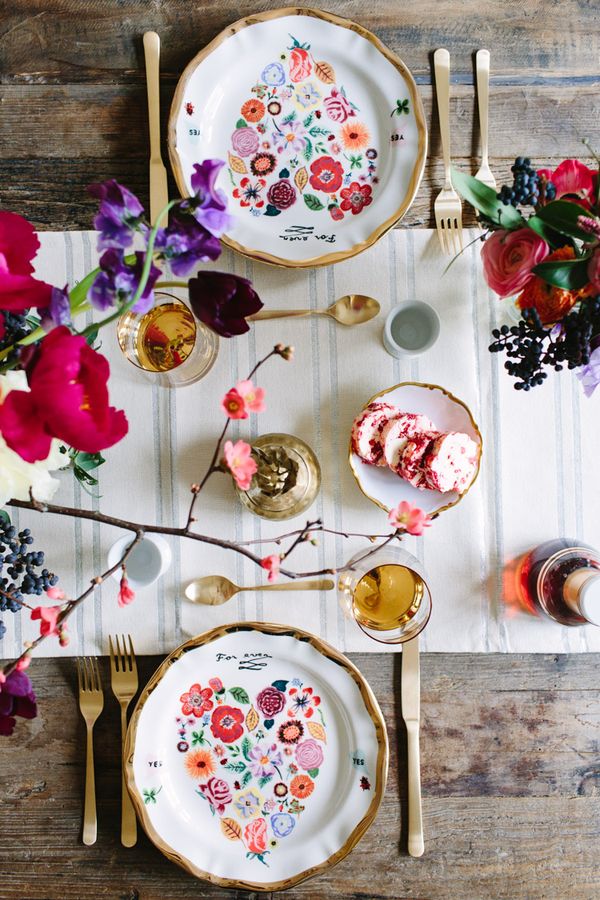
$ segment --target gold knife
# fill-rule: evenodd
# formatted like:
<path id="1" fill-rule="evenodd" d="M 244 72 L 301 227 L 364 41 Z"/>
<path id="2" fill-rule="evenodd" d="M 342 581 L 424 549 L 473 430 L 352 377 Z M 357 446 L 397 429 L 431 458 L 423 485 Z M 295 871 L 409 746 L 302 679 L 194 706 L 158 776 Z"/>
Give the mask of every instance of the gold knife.
<path id="1" fill-rule="evenodd" d="M 160 104 L 159 81 L 160 37 L 156 32 L 149 31 L 144 33 L 143 40 L 145 59 L 149 121 L 150 153 L 149 169 L 150 183 L 150 219 L 152 225 L 156 224 L 159 215 L 168 202 L 167 172 L 162 160 L 160 136 Z M 161 224 L 167 225 L 166 220 Z"/>
<path id="2" fill-rule="evenodd" d="M 403 644 L 402 651 L 401 691 L 402 715 L 406 725 L 408 744 L 408 851 L 412 857 L 421 857 L 424 852 L 421 797 L 420 759 L 419 738 L 420 716 L 420 695 L 419 640 L 418 636 Z"/>

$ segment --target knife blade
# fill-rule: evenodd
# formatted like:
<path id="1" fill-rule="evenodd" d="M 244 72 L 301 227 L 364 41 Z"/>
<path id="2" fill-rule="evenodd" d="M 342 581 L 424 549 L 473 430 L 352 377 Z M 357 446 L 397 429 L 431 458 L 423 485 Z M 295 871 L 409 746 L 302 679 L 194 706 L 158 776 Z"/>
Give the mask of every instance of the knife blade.
<path id="1" fill-rule="evenodd" d="M 420 718 L 420 680 L 419 639 L 416 637 L 404 643 L 402 649 L 401 694 L 402 714 L 407 730 L 408 765 L 408 851 L 411 856 L 418 857 L 424 854 L 424 844 L 422 818 L 419 738 Z"/>
<path id="2" fill-rule="evenodd" d="M 155 224 L 161 212 L 168 202 L 167 172 L 162 160 L 160 134 L 160 104 L 159 81 L 160 37 L 156 32 L 145 32 L 143 38 L 146 74 L 149 122 L 150 155 L 149 168 L 150 190 L 150 215 L 151 225 Z"/>

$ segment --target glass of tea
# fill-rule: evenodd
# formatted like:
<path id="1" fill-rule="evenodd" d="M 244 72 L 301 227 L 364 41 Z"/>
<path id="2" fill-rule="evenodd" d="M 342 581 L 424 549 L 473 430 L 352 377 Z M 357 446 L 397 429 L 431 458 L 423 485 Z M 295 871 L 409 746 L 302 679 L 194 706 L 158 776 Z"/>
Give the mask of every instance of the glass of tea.
<path id="1" fill-rule="evenodd" d="M 167 387 L 178 387 L 192 384 L 205 376 L 212 367 L 218 355 L 219 336 L 196 319 L 187 305 L 176 295 L 157 291 L 155 305 L 147 313 L 141 314 L 129 311 L 118 320 L 117 327 L 118 342 L 125 357 L 159 385 Z"/>
<path id="2" fill-rule="evenodd" d="M 431 596 L 423 567 L 417 558 L 402 548 L 386 546 L 375 552 L 364 550 L 354 556 L 339 574 L 338 587 L 341 603 L 346 614 L 354 620 L 365 634 L 382 643 L 392 644 L 405 642 L 415 637 L 425 628 L 431 613 Z"/>

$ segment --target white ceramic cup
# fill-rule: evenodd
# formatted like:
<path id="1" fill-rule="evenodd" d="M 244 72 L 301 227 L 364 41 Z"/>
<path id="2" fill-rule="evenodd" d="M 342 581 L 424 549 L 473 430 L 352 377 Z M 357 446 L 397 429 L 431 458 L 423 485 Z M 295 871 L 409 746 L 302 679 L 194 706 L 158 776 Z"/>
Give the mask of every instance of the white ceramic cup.
<path id="1" fill-rule="evenodd" d="M 160 535 L 146 535 L 142 540 L 132 551 L 125 563 L 128 581 L 132 590 L 138 590 L 149 586 L 165 573 L 170 566 L 172 557 L 170 546 Z M 109 568 L 116 564 L 132 541 L 131 535 L 126 535 L 114 543 L 109 550 L 107 560 Z M 122 574 L 120 568 L 112 575 L 116 580 L 120 580 Z"/>
<path id="2" fill-rule="evenodd" d="M 427 303 L 417 300 L 409 300 L 394 306 L 386 318 L 383 334 L 383 344 L 389 354 L 397 358 L 417 356 L 431 348 L 437 341 L 440 331 L 440 321 L 437 312 Z"/>

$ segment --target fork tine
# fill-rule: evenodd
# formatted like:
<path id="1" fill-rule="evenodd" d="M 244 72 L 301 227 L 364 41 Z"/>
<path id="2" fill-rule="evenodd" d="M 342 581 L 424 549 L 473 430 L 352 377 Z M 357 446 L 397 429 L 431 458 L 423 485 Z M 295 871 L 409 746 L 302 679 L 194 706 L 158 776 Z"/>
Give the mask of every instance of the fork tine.
<path id="1" fill-rule="evenodd" d="M 437 229 L 441 247 L 443 253 L 445 254 L 447 253 L 446 244 L 446 238 L 443 219 L 439 219 L 437 223 Z"/>
<path id="2" fill-rule="evenodd" d="M 130 665 L 131 671 L 137 675 L 137 666 L 134 648 L 133 645 L 131 635 L 128 635 L 129 643 L 130 661 Z"/>
<path id="3" fill-rule="evenodd" d="M 127 646 L 125 635 L 124 634 L 121 636 L 123 651 L 123 665 L 124 671 L 128 672 L 131 671 L 131 662 Z"/>
<path id="4" fill-rule="evenodd" d="M 76 662 L 78 681 L 78 689 L 81 694 L 83 686 L 82 670 L 81 659 L 77 657 Z"/>
<path id="5" fill-rule="evenodd" d="M 125 663 L 123 651 L 121 647 L 121 642 L 118 635 L 116 637 L 118 659 L 119 661 L 119 670 L 123 673 L 125 670 Z"/>
<path id="6" fill-rule="evenodd" d="M 116 671 L 116 666 L 115 655 L 112 640 L 112 638 L 109 634 L 109 652 L 110 656 L 111 672 Z"/>
<path id="7" fill-rule="evenodd" d="M 91 660 L 92 684 L 92 690 L 97 691 L 97 692 L 101 690 L 101 683 L 98 662 L 97 657 L 92 657 Z"/>

